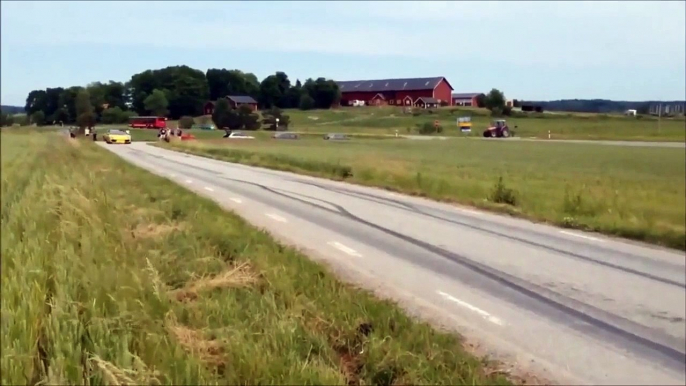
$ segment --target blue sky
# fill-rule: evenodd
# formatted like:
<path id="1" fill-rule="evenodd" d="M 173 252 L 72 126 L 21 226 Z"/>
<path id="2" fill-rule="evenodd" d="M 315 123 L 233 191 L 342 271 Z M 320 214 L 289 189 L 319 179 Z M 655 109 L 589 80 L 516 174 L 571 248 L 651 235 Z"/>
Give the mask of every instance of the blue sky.
<path id="1" fill-rule="evenodd" d="M 424 1 L 388 2 L 199 2 L 113 2 L 59 2 L 1 1 L 1 104 L 23 105 L 29 91 L 49 87 L 84 85 L 94 81 L 127 81 L 132 74 L 148 69 L 184 64 L 204 71 L 209 68 L 235 68 L 255 73 L 260 79 L 278 70 L 285 71 L 292 80 L 323 76 L 339 80 L 424 76 L 446 76 L 457 92 L 487 91 L 496 86 L 510 98 L 542 100 L 568 98 L 602 98 L 628 100 L 669 100 L 686 98 L 686 1 L 618 2 L 599 1 L 577 2 L 432 2 Z"/>

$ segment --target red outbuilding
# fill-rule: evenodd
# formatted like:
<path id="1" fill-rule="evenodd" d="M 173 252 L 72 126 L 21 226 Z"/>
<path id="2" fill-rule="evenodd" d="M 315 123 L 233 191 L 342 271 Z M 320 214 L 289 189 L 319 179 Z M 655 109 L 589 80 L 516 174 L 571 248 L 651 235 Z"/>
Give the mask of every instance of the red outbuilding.
<path id="1" fill-rule="evenodd" d="M 337 81 L 341 94 L 341 106 L 350 106 L 354 105 L 353 101 L 362 101 L 367 105 L 384 105 L 415 106 L 419 101 L 423 106 L 428 105 L 422 98 L 430 98 L 428 104 L 448 105 L 452 105 L 451 95 L 453 88 L 445 77 L 435 77 L 431 78 L 414 78 L 353 81 Z"/>
<path id="2" fill-rule="evenodd" d="M 472 106 L 477 107 L 477 97 L 482 93 L 454 93 L 452 95 L 453 105 L 458 106 Z"/>
<path id="3" fill-rule="evenodd" d="M 252 97 L 248 96 L 228 96 L 224 97 L 229 101 L 230 106 L 233 108 L 237 108 L 242 105 L 246 105 L 250 106 L 253 111 L 257 111 L 258 107 L 258 103 Z M 204 104 L 203 110 L 204 115 L 210 115 L 213 113 L 216 101 L 209 101 Z"/>

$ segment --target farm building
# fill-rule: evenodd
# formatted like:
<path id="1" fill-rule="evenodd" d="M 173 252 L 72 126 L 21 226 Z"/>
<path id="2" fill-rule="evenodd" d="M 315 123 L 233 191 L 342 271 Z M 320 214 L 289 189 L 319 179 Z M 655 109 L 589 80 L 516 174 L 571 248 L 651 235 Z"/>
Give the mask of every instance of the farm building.
<path id="1" fill-rule="evenodd" d="M 353 81 L 337 81 L 341 94 L 341 106 L 352 106 L 354 101 L 362 101 L 367 105 L 378 105 L 421 106 L 446 104 L 451 106 L 451 93 L 453 88 L 444 77 L 435 77 L 431 78 L 414 78 Z"/>
<path id="2" fill-rule="evenodd" d="M 482 93 L 453 93 L 452 96 L 452 104 L 456 106 L 477 106 L 477 97 Z"/>
<path id="3" fill-rule="evenodd" d="M 229 102 L 230 106 L 233 108 L 237 108 L 243 105 L 247 105 L 251 107 L 253 111 L 257 111 L 257 102 L 252 97 L 248 96 L 227 96 L 225 97 Z M 216 101 L 209 101 L 204 104 L 203 110 L 204 115 L 211 115 L 214 111 Z"/>

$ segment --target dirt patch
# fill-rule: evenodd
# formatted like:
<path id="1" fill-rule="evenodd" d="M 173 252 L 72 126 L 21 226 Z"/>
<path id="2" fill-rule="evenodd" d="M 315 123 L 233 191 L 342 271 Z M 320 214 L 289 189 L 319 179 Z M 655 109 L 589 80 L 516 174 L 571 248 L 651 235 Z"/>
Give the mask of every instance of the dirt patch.
<path id="1" fill-rule="evenodd" d="M 258 283 L 260 279 L 260 275 L 247 263 L 243 263 L 213 277 L 204 277 L 193 281 L 189 283 L 183 288 L 172 291 L 171 296 L 180 302 L 194 301 L 199 297 L 200 293 L 217 289 L 238 288 L 246 287 Z"/>
<path id="2" fill-rule="evenodd" d="M 329 345 L 337 354 L 339 363 L 339 370 L 346 380 L 346 385 L 353 386 L 362 384 L 361 375 L 365 364 L 364 359 L 366 338 L 373 332 L 373 326 L 369 323 L 360 323 L 354 331 L 345 332 L 335 327 L 332 323 L 317 315 L 308 315 L 305 322 L 309 329 L 314 331 L 318 331 L 323 335 L 328 337 Z"/>
<path id="3" fill-rule="evenodd" d="M 155 239 L 166 235 L 173 232 L 183 230 L 186 226 L 182 223 L 174 223 L 172 224 L 141 224 L 137 226 L 132 231 L 132 235 L 134 238 L 151 239 Z"/>
<path id="4" fill-rule="evenodd" d="M 226 361 L 224 357 L 224 350 L 220 341 L 206 338 L 202 332 L 180 325 L 177 321 L 175 316 L 170 313 L 166 319 L 166 327 L 169 332 L 184 349 L 190 354 L 196 357 L 209 366 L 217 370 L 222 374 L 226 366 Z"/>

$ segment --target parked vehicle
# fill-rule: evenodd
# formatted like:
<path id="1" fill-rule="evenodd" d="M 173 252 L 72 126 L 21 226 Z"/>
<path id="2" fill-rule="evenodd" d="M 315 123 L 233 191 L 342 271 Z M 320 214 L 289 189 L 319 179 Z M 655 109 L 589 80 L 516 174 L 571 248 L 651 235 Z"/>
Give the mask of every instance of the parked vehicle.
<path id="1" fill-rule="evenodd" d="M 232 131 L 227 138 L 232 139 L 254 139 L 255 137 L 247 135 L 242 132 L 238 131 Z"/>
<path id="2" fill-rule="evenodd" d="M 299 135 L 295 133 L 284 132 L 280 133 L 276 133 L 272 135 L 272 138 L 275 139 L 288 139 L 295 140 L 299 139 Z"/>
<path id="3" fill-rule="evenodd" d="M 132 128 L 160 129 L 166 127 L 167 123 L 167 118 L 163 117 L 155 116 L 136 116 L 130 118 L 129 126 Z"/>
<path id="4" fill-rule="evenodd" d="M 349 138 L 347 135 L 338 133 L 332 133 L 324 135 L 324 140 L 349 140 Z"/>
<path id="5" fill-rule="evenodd" d="M 514 136 L 514 131 L 511 131 L 508 126 L 506 120 L 500 119 L 498 120 L 494 120 L 489 128 L 486 129 L 483 133 L 483 137 L 490 138 L 494 137 L 501 138 L 508 138 Z M 514 127 L 517 128 L 517 126 Z"/>

